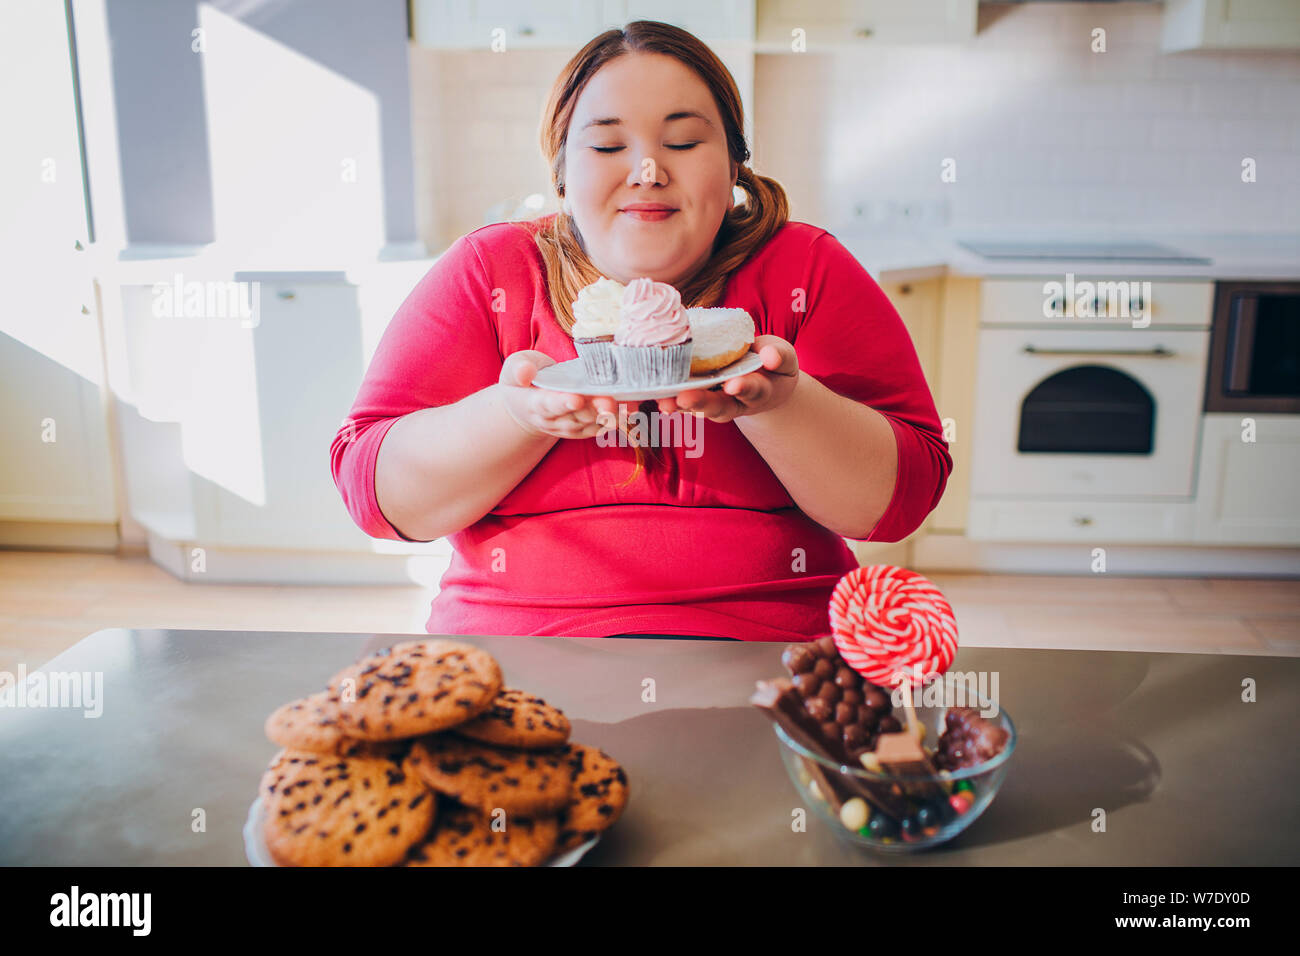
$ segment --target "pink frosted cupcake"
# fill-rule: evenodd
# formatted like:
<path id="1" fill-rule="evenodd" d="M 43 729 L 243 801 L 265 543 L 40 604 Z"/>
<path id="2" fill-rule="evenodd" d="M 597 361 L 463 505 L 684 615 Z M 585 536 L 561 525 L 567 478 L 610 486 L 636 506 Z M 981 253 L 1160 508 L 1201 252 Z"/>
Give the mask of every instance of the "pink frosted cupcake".
<path id="1" fill-rule="evenodd" d="M 691 329 L 686 311 L 682 306 L 679 293 L 672 285 L 647 278 L 639 278 L 628 283 L 623 295 L 620 320 L 614 333 L 613 348 L 620 387 L 652 387 L 685 382 L 689 377 L 692 349 Z"/>

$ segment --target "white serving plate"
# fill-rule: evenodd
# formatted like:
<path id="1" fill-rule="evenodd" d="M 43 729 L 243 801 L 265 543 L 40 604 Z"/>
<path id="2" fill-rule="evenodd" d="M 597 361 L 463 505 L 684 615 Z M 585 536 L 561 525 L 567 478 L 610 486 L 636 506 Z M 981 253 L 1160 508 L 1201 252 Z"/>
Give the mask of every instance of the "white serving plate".
<path id="1" fill-rule="evenodd" d="M 733 378 L 763 368 L 759 353 L 751 351 L 734 363 L 708 375 L 692 376 L 682 382 L 649 388 L 631 389 L 617 385 L 595 385 L 589 381 L 580 357 L 541 368 L 534 379 L 533 384 L 543 389 L 589 396 L 608 396 L 620 402 L 627 402 L 672 397 L 688 389 L 707 389 Z"/>
<path id="2" fill-rule="evenodd" d="M 243 828 L 246 856 L 251 865 L 257 867 L 277 867 L 267 848 L 263 837 L 264 813 L 264 805 L 260 794 L 250 807 L 247 819 Z M 571 867 L 600 840 L 599 835 L 570 850 L 555 857 L 545 865 L 552 867 Z"/>

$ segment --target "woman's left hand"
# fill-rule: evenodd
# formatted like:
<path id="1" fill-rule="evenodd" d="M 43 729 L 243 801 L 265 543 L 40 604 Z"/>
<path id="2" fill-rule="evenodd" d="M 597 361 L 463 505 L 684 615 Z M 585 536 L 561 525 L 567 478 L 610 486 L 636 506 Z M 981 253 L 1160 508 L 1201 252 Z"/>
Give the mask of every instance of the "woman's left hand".
<path id="1" fill-rule="evenodd" d="M 657 400 L 660 414 L 670 414 L 679 410 L 701 416 L 715 422 L 724 423 L 745 415 L 753 415 L 779 407 L 787 401 L 793 392 L 799 376 L 798 359 L 793 345 L 776 335 L 757 335 L 750 349 L 759 354 L 763 368 L 731 379 L 712 389 L 694 389 L 683 391 L 675 396 Z"/>

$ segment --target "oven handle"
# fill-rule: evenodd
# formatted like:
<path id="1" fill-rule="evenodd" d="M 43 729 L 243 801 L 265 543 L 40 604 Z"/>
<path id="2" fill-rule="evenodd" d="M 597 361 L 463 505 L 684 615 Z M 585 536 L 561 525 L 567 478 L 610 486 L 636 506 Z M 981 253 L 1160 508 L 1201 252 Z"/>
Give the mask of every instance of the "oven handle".
<path id="1" fill-rule="evenodd" d="M 1129 356 L 1144 356 L 1162 358 L 1175 356 L 1175 352 L 1162 346 L 1157 346 L 1150 349 L 1046 349 L 1038 348 L 1032 345 L 1027 345 L 1023 347 L 1023 353 L 1038 355 L 1106 355 Z"/>

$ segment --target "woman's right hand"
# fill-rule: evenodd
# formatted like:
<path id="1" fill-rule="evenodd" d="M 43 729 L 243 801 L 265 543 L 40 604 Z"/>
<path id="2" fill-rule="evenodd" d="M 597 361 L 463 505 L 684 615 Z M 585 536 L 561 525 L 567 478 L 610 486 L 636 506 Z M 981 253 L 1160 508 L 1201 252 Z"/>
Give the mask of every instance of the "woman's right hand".
<path id="1" fill-rule="evenodd" d="M 499 379 L 509 413 L 523 429 L 533 435 L 580 439 L 594 437 L 617 422 L 619 413 L 618 405 L 609 397 L 591 397 L 533 387 L 532 382 L 540 369 L 557 363 L 554 359 L 539 350 L 520 350 L 506 357 Z"/>

